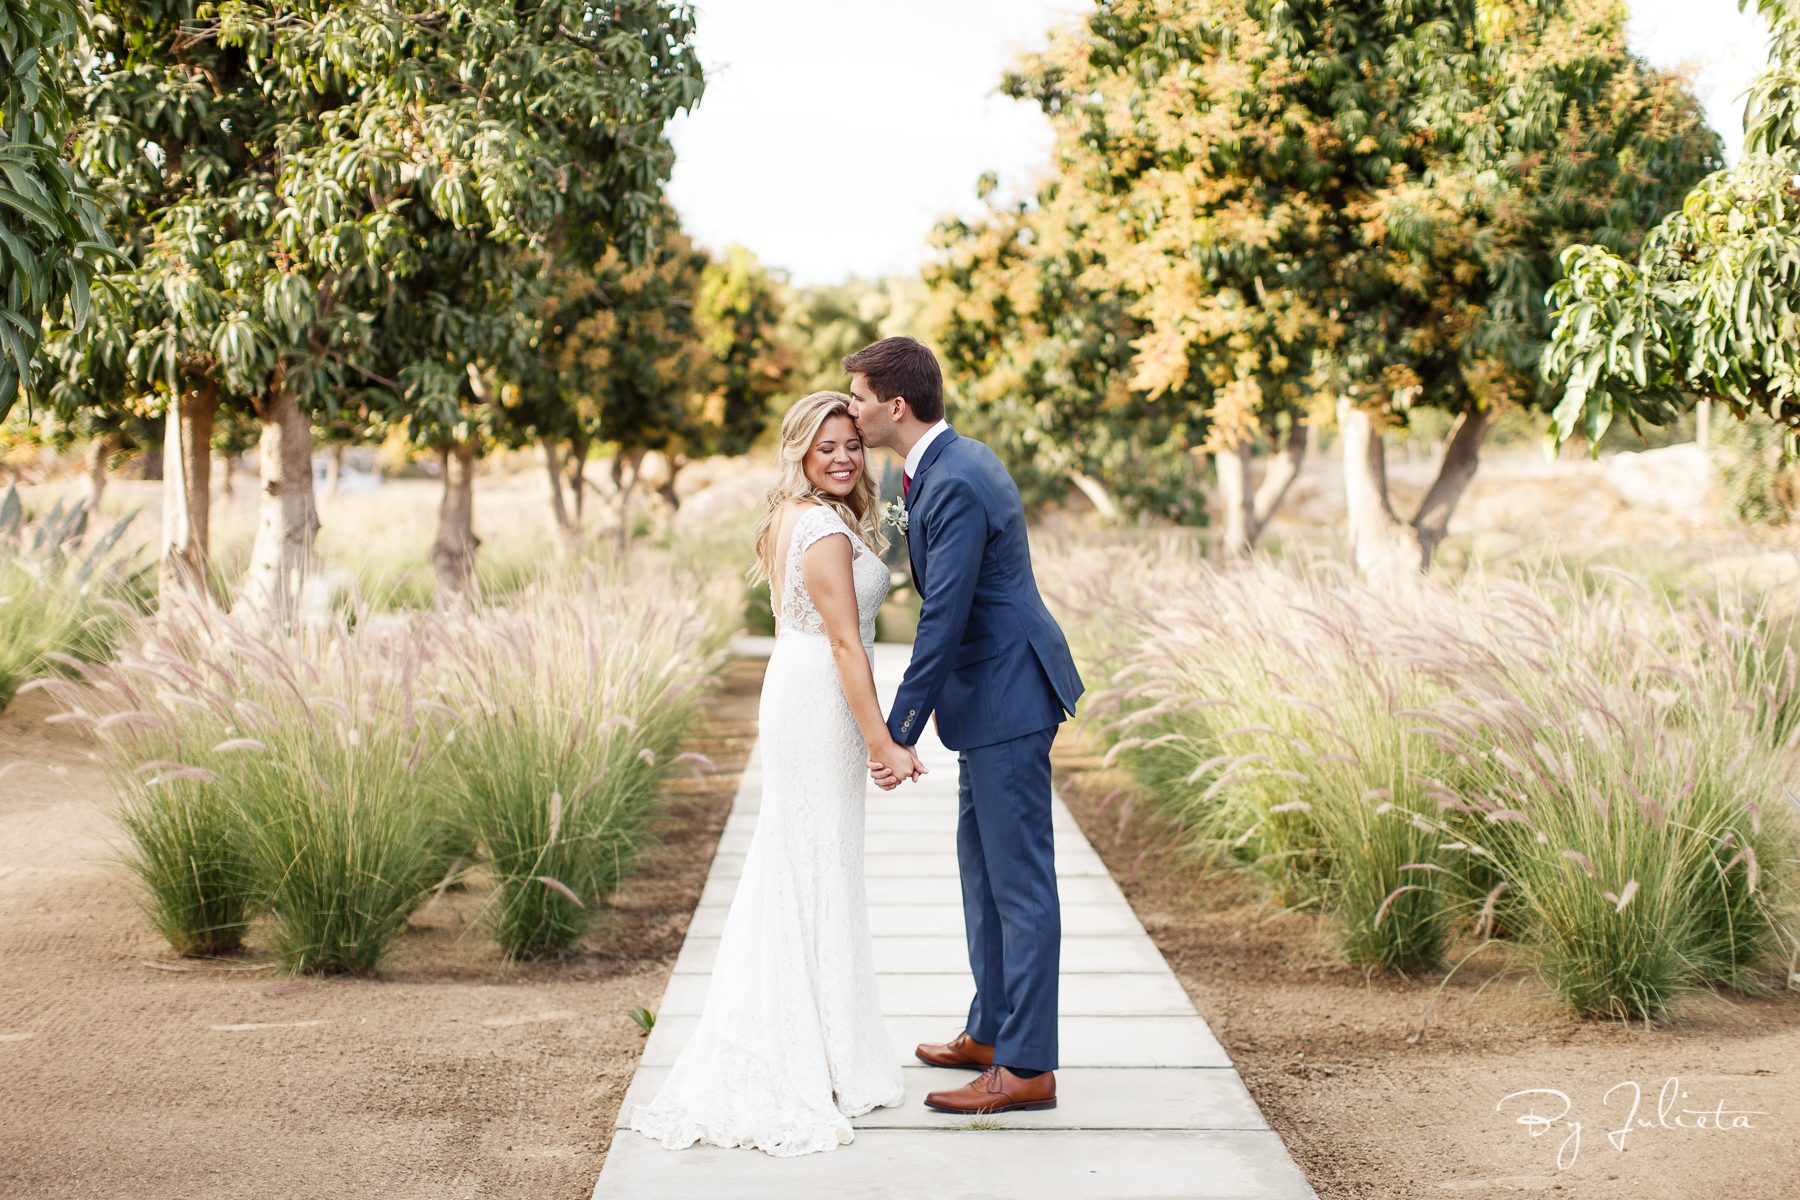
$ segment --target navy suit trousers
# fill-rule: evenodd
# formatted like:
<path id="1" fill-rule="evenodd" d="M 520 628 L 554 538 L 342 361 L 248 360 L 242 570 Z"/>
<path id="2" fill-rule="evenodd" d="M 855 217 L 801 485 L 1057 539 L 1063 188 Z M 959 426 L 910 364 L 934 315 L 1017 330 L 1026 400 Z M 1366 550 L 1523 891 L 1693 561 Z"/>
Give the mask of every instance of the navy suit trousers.
<path id="1" fill-rule="evenodd" d="M 1051 818 L 1052 786 L 1049 753 L 1057 729 L 1056 725 L 1030 734 L 961 752 L 958 852 L 969 954 L 976 990 L 965 1028 L 975 1041 L 993 1045 L 996 1065 L 1038 1071 L 1056 1070 L 1058 1060 L 1057 1014 L 1061 931 Z"/>

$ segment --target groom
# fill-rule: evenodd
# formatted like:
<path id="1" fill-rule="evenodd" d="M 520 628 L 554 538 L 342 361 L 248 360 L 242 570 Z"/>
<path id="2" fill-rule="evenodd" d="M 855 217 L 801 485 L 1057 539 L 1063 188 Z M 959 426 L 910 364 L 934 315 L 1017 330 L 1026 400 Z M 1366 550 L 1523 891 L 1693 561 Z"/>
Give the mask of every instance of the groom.
<path id="1" fill-rule="evenodd" d="M 1021 494 L 995 455 L 983 444 L 960 436 L 945 423 L 941 371 L 933 352 L 912 338 L 891 336 L 841 360 L 853 379 L 850 411 L 867 445 L 884 446 L 905 457 L 903 488 L 912 579 L 923 600 L 913 653 L 887 725 L 898 743 L 911 748 L 934 713 L 941 742 L 960 753 L 960 794 L 957 842 L 969 956 L 976 987 L 965 1030 L 947 1044 L 921 1044 L 916 1055 L 930 1066 L 982 1068 L 972 1084 L 928 1095 L 928 1107 L 961 1114 L 1055 1107 L 1060 916 L 1053 855 L 1050 750 L 1056 731 L 1083 691 L 1067 642 L 1039 596 L 1033 577 Z M 876 782 L 890 788 L 899 780 L 872 760 Z"/>

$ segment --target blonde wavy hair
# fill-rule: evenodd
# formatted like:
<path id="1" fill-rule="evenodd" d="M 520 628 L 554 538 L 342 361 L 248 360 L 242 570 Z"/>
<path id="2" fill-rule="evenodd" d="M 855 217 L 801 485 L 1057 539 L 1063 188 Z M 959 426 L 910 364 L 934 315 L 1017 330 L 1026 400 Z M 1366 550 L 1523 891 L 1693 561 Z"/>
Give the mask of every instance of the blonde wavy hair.
<path id="1" fill-rule="evenodd" d="M 835 390 L 813 393 L 794 403 L 782 420 L 778 455 L 780 476 L 767 495 L 767 509 L 755 531 L 756 562 L 749 575 L 754 584 L 772 579 L 775 567 L 776 544 L 782 510 L 791 502 L 819 504 L 834 509 L 869 548 L 880 554 L 887 546 L 878 521 L 879 488 L 868 470 L 867 460 L 852 492 L 843 499 L 820 491 L 807 479 L 802 465 L 824 422 L 834 416 L 848 416 L 851 397 Z"/>

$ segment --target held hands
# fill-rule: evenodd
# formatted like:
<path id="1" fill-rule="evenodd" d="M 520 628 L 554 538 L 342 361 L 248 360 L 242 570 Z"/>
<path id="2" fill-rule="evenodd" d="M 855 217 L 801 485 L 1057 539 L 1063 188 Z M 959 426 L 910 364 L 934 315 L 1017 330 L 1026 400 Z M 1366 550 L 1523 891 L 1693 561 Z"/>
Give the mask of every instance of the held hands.
<path id="1" fill-rule="evenodd" d="M 867 763 L 872 778 L 878 787 L 885 791 L 891 791 L 904 781 L 915 781 L 928 772 L 919 759 L 913 749 L 889 740 L 883 746 L 871 748 L 871 754 Z"/>

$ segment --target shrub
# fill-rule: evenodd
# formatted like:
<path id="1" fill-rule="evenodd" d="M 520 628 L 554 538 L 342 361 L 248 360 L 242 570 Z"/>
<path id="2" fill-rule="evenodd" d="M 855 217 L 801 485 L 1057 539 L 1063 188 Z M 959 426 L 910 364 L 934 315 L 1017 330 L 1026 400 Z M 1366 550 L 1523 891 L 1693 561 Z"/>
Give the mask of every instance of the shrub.
<path id="1" fill-rule="evenodd" d="M 1542 575 L 1522 581 L 1467 581 L 1455 591 L 1423 579 L 1379 591 L 1346 582 L 1328 565 L 1305 569 L 1253 564 L 1223 574 L 1166 544 L 1153 550 L 1067 548 L 1042 560 L 1050 589 L 1072 612 L 1078 652 L 1104 682 L 1084 707 L 1168 818 L 1173 835 L 1193 852 L 1252 871 L 1281 903 L 1318 906 L 1337 921 L 1343 953 L 1354 962 L 1403 967 L 1433 964 L 1459 929 L 1509 933 L 1567 1005 L 1584 1014 L 1653 1015 L 1685 990 L 1713 983 L 1748 989 L 1776 949 L 1793 869 L 1793 820 L 1779 800 L 1779 766 L 1796 739 L 1795 657 L 1758 609 L 1731 598 L 1668 603 L 1613 573 L 1607 585 L 1582 591 Z"/>

